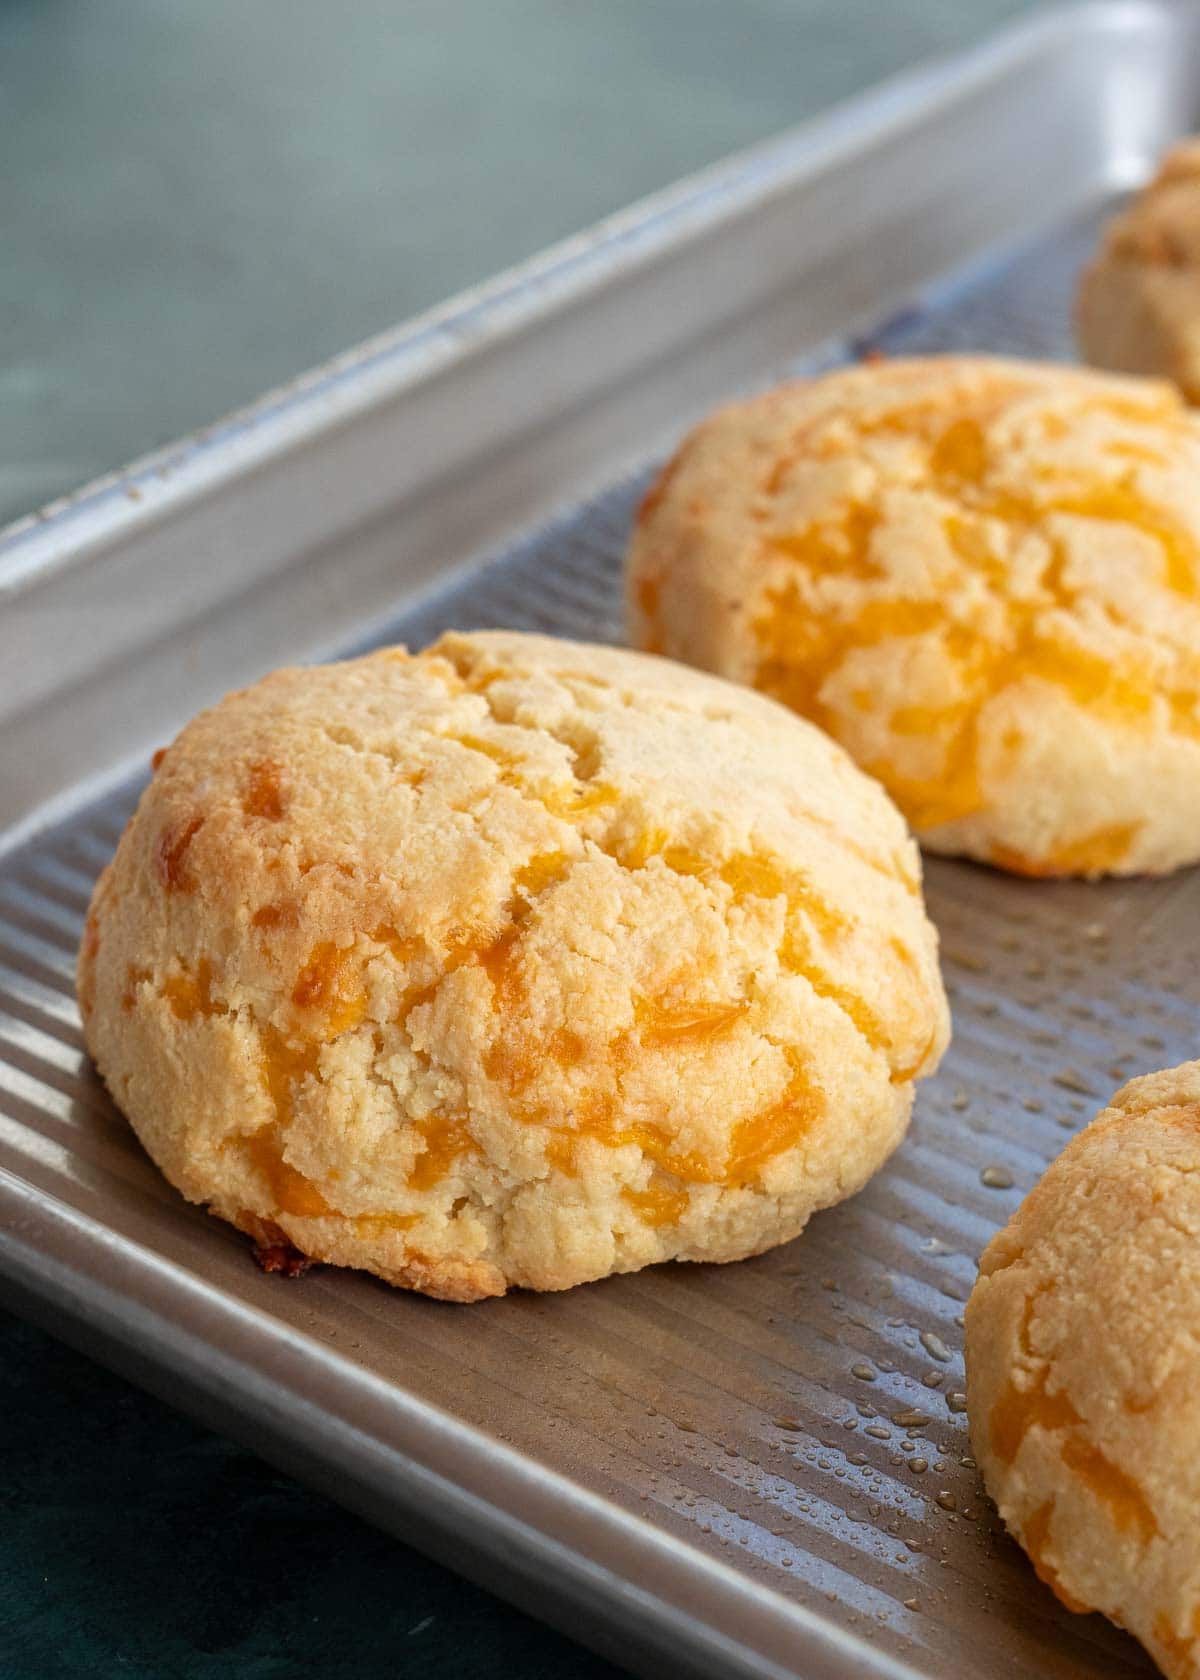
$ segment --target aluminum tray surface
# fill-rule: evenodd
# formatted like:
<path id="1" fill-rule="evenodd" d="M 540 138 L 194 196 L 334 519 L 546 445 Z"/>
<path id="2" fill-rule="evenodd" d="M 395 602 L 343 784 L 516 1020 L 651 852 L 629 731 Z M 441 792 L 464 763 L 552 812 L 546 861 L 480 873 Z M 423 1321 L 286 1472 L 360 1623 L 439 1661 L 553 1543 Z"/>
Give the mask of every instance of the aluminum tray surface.
<path id="1" fill-rule="evenodd" d="M 239 1237 L 178 1200 L 148 1163 L 84 1059 L 72 987 L 73 960 L 90 888 L 139 792 L 138 780 L 9 854 L 0 873 L 0 1181 L 26 1216 L 10 1225 L 5 1266 L 50 1322 L 219 1421 L 234 1424 L 287 1465 L 642 1671 L 710 1674 L 1106 1676 L 1151 1671 L 1137 1647 L 1103 1621 L 1062 1611 L 1000 1529 L 970 1456 L 962 1398 L 961 1317 L 981 1247 L 1071 1135 L 1124 1079 L 1192 1055 L 1200 985 L 1188 932 L 1200 911 L 1200 876 L 1106 885 L 1028 883 L 950 861 L 927 861 L 929 908 L 939 927 L 956 1036 L 939 1076 L 920 1088 L 911 1134 L 890 1165 L 852 1202 L 817 1217 L 800 1241 L 738 1266 L 669 1266 L 548 1297 L 519 1294 L 469 1310 L 406 1296 L 365 1277 L 319 1270 L 297 1285 L 260 1276 Z M 618 641 L 620 554 L 650 463 L 347 647 L 399 639 L 419 646 L 446 628 L 492 624 Z M 964 347 L 1068 358 L 1070 288 L 1107 204 L 941 284 L 865 338 L 891 353 Z M 855 340 L 799 365 L 828 365 L 863 348 Z"/>

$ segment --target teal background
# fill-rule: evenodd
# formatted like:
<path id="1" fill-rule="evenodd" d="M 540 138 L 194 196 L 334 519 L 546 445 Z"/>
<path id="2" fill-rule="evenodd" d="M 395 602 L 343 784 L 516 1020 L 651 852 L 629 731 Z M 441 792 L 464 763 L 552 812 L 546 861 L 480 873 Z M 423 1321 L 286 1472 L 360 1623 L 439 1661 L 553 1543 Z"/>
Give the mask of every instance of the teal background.
<path id="1" fill-rule="evenodd" d="M 1016 0 L 334 0 L 0 0 L 0 239 L 0 521 L 20 514 L 256 396 L 263 390 L 675 178 L 790 124 L 910 61 L 959 46 L 1029 5 Z"/>
<path id="2" fill-rule="evenodd" d="M 337 351 L 689 171 L 790 124 L 906 63 L 962 45 L 1033 4 L 1016 0 L 294 0 L 0 0 L 0 519 L 16 516 L 246 400 Z M 0 1315 L 0 1675 L 17 1680 L 85 1676 L 256 1680 L 571 1676 L 591 1680 L 617 1672 L 31 1328 Z"/>

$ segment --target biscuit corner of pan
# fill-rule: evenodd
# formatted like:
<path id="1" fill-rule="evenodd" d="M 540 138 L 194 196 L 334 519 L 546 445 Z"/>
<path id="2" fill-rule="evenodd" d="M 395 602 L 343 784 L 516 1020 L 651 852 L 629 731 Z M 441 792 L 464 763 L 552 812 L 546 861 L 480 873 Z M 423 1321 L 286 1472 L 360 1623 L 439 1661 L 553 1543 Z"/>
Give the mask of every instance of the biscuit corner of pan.
<path id="1" fill-rule="evenodd" d="M 966 1313 L 967 1392 L 972 1445 L 988 1490 L 1043 1581 L 1073 1610 L 1099 1610 L 1135 1634 L 1173 1680 L 1189 1680 L 1200 1663 L 1200 1553 L 1195 1524 L 1200 1488 L 1194 1445 L 1200 1425 L 1200 1273 L 1195 1234 L 1200 1228 L 1200 1062 L 1134 1079 L 1071 1141 L 985 1251 Z"/>

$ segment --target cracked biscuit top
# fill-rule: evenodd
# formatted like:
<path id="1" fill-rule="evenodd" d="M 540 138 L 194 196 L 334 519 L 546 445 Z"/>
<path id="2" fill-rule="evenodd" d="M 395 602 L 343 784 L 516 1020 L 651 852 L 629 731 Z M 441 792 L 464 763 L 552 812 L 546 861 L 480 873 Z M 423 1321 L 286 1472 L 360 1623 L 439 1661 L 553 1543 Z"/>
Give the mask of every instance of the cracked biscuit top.
<path id="1" fill-rule="evenodd" d="M 645 499 L 628 559 L 629 606 L 634 641 L 759 688 L 821 724 L 888 788 L 926 846 L 1031 875 L 1160 872 L 1200 858 L 1200 828 L 1191 805 L 1200 772 L 1200 426 L 1170 387 L 1062 367 L 963 356 L 864 365 L 779 389 L 714 415 L 691 434 Z"/>
<path id="2" fill-rule="evenodd" d="M 1138 1637 L 1172 1680 L 1192 1680 L 1200 1670 L 1200 1459 L 1200 1061 L 1132 1080 L 1068 1146 L 981 1257 L 980 1274 L 966 1310 L 967 1387 L 973 1451 L 1005 1522 L 1030 1556 L 1039 1575 L 1072 1610 L 1100 1610 Z"/>
<path id="3" fill-rule="evenodd" d="M 80 959 L 79 992 L 90 1050 L 148 1151 L 179 1190 L 255 1236 L 451 1299 L 472 1299 L 518 1285 L 550 1290 L 668 1258 L 734 1260 L 795 1236 L 812 1211 L 857 1189 L 902 1136 L 917 1076 L 935 1067 L 949 1027 L 915 849 L 889 800 L 828 738 L 765 698 L 659 659 L 512 633 L 450 635 L 420 656 L 394 648 L 345 664 L 277 672 L 198 717 L 166 752 L 94 896 Z"/>

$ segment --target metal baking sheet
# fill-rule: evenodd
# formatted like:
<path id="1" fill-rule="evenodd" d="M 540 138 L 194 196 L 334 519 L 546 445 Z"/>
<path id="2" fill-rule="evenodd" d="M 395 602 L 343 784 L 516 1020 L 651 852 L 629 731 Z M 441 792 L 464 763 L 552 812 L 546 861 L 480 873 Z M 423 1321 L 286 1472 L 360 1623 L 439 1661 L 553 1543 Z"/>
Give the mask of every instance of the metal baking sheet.
<path id="1" fill-rule="evenodd" d="M 1124 1078 L 1192 1055 L 1200 984 L 1186 931 L 1200 909 L 1198 875 L 1119 885 L 1035 884 L 944 861 L 926 870 L 955 1016 L 955 1043 L 938 1078 L 922 1087 L 910 1139 L 869 1188 L 784 1249 L 731 1267 L 670 1266 L 548 1297 L 520 1294 L 466 1310 L 395 1293 L 370 1278 L 319 1270 L 297 1285 L 260 1275 L 239 1236 L 179 1201 L 145 1159 L 86 1065 L 72 991 L 73 956 L 90 888 L 139 792 L 145 758 L 198 705 L 275 662 L 491 623 L 618 640 L 620 558 L 635 500 L 666 443 L 695 412 L 720 397 L 875 346 L 894 352 L 966 347 L 1068 358 L 1070 287 L 1102 216 L 1200 107 L 1200 14 L 1193 5 L 1088 5 L 1017 30 L 964 59 L 917 73 L 656 200 L 9 533 L 0 546 L 3 853 L 0 857 L 0 1273 L 7 1298 L 42 1322 L 639 1673 L 717 1676 L 1106 1676 L 1150 1671 L 1135 1645 L 1102 1621 L 1062 1611 L 998 1528 L 970 1461 L 962 1407 L 961 1314 L 980 1247 L 1070 1135 Z"/>

